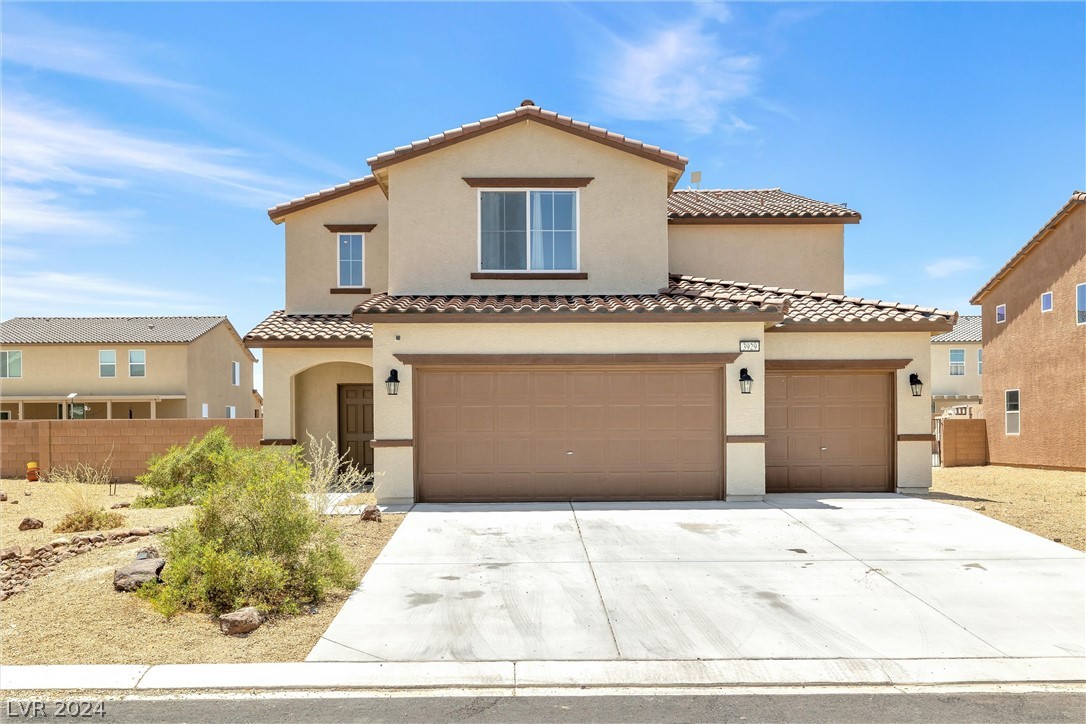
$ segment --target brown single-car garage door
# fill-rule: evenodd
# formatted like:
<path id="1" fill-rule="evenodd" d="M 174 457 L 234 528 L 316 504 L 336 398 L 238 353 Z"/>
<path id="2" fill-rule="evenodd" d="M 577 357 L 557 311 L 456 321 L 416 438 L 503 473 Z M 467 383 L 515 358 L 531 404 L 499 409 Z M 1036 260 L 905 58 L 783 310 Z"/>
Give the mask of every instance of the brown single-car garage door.
<path id="1" fill-rule="evenodd" d="M 720 499 L 723 485 L 723 438 L 721 373 L 719 368 L 600 368 L 520 367 L 484 369 L 426 368 L 418 370 L 416 385 L 418 500 L 434 502 L 487 501 Z"/>
<path id="2" fill-rule="evenodd" d="M 883 492 L 892 490 L 892 375 L 887 373 L 771 372 L 766 373 L 766 492 Z"/>

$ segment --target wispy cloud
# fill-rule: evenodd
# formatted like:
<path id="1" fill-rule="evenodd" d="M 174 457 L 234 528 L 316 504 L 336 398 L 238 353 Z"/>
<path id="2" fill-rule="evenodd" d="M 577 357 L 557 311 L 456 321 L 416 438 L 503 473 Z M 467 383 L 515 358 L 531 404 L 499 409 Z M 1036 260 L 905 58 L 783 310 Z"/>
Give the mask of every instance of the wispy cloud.
<path id="1" fill-rule="evenodd" d="M 979 268 L 980 264 L 980 260 L 975 257 L 963 257 L 959 258 L 941 258 L 925 266 L 925 270 L 929 277 L 938 279 L 948 277 L 962 272 Z"/>
<path id="2" fill-rule="evenodd" d="M 883 275 L 874 273 L 845 273 L 844 280 L 846 290 L 864 289 L 881 286 L 887 282 L 887 278 Z"/>
<path id="3" fill-rule="evenodd" d="M 724 5 L 699 2 L 692 17 L 668 24 L 654 23 L 648 33 L 628 38 L 608 29 L 594 65 L 592 78 L 605 114 L 622 119 L 682 122 L 692 133 L 705 134 L 720 130 L 750 131 L 753 126 L 740 118 L 734 107 L 735 102 L 751 96 L 758 86 L 760 58 L 755 54 L 730 50 L 715 28 L 728 22 L 730 15 Z"/>
<path id="4" fill-rule="evenodd" d="M 121 241 L 126 234 L 124 222 L 135 217 L 136 213 L 130 210 L 110 211 L 93 211 L 74 208 L 67 202 L 67 197 L 53 190 L 5 184 L 0 199 L 0 217 L 5 238 L 4 242 L 5 252 L 10 251 L 10 241 L 24 236 L 45 234 L 65 236 L 71 239 L 99 242 L 105 240 Z"/>
<path id="5" fill-rule="evenodd" d="M 123 280 L 95 274 L 80 274 L 49 272 L 28 272 L 20 275 L 18 279 L 5 278 L 2 296 L 3 317 L 75 314 L 82 316 L 138 314 L 195 314 L 209 311 L 208 301 L 188 294 L 131 284 Z"/>

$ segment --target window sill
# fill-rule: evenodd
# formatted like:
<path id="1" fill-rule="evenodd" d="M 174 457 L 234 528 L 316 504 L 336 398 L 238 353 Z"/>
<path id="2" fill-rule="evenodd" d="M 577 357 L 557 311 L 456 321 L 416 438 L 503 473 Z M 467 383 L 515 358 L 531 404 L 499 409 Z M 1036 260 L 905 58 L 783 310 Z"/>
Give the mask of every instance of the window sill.
<path id="1" fill-rule="evenodd" d="M 588 274 L 584 272 L 530 272 L 500 271 L 498 272 L 475 272 L 470 275 L 470 279 L 495 280 L 588 280 Z"/>
<path id="2" fill-rule="evenodd" d="M 371 289 L 367 287 L 338 287 L 329 289 L 331 294 L 371 294 Z"/>

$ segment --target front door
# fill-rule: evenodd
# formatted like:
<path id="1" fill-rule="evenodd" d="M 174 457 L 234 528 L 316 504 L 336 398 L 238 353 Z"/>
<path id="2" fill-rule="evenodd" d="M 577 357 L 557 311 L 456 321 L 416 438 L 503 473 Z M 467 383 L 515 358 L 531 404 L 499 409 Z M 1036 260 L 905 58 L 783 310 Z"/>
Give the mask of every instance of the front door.
<path id="1" fill-rule="evenodd" d="M 361 469 L 373 471 L 373 450 L 369 442 L 373 440 L 373 415 L 374 389 L 372 384 L 345 384 L 338 386 L 338 442 L 340 455 Z"/>

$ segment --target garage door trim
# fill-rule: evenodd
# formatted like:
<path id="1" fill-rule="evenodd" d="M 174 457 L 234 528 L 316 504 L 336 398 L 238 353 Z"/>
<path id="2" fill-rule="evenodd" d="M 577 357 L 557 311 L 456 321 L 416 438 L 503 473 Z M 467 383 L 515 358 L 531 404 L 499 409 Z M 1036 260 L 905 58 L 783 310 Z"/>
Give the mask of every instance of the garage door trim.
<path id="1" fill-rule="evenodd" d="M 403 363 L 417 367 L 448 365 L 462 366 L 469 365 L 509 366 L 514 365 L 551 366 L 591 366 L 604 365 L 608 366 L 639 365 L 688 366 L 692 365 L 709 366 L 722 366 L 734 362 L 741 353 L 682 353 L 678 354 L 644 353 L 613 354 L 609 353 L 567 354 L 424 354 L 398 353 L 393 356 Z"/>

